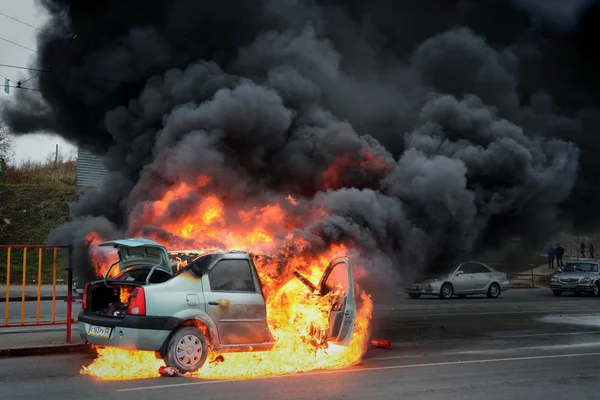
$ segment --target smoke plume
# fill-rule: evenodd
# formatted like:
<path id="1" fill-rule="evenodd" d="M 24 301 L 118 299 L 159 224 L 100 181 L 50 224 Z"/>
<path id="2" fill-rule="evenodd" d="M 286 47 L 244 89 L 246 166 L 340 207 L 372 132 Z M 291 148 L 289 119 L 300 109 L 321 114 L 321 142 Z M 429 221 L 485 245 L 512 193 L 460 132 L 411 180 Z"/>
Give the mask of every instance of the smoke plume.
<path id="1" fill-rule="evenodd" d="M 597 70 L 600 64 L 593 40 L 600 12 L 599 2 L 574 2 L 567 12 L 557 11 L 552 1 L 454 1 L 450 0 L 384 1 L 223 0 L 219 2 L 156 0 L 151 7 L 140 1 L 91 1 L 39 0 L 52 17 L 39 37 L 37 67 L 48 71 L 38 77 L 40 92 L 19 91 L 14 101 L 1 104 L 2 120 L 17 134 L 48 130 L 103 156 L 110 173 L 101 188 L 87 193 L 72 209 L 73 222 L 52 233 L 50 242 L 73 244 L 84 261 L 84 237 L 92 230 L 107 238 L 141 234 L 177 244 L 187 243 L 169 222 L 183 220 L 214 194 L 231 210 L 280 203 L 292 220 L 272 226 L 282 244 L 289 232 L 305 240 L 311 250 L 335 242 L 350 243 L 369 258 L 371 267 L 407 280 L 435 265 L 489 248 L 501 248 L 508 239 L 516 237 L 537 246 L 560 229 L 590 230 L 599 222 L 596 130 L 600 125 Z M 152 205 L 183 184 L 196 187 L 157 214 Z M 290 195 L 301 211 L 285 200 Z M 210 183 L 197 183 L 208 175 Z"/>

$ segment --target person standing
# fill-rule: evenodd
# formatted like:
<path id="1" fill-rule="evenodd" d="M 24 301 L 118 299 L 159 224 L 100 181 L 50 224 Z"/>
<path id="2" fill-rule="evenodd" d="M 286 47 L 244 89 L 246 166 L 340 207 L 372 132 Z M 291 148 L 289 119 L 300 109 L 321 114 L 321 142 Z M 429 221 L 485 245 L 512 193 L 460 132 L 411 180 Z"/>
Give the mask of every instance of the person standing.
<path id="1" fill-rule="evenodd" d="M 565 249 L 560 246 L 560 243 L 557 243 L 555 250 L 555 255 L 556 259 L 557 267 L 561 267 L 564 266 L 563 260 L 562 256 L 563 257 L 565 250 Z"/>
<path id="2" fill-rule="evenodd" d="M 551 246 L 550 246 L 547 253 L 548 255 L 548 265 L 549 269 L 554 269 L 554 263 L 555 253 L 555 249 Z"/>
<path id="3" fill-rule="evenodd" d="M 593 259 L 594 257 L 594 247 L 592 243 L 590 243 L 588 247 L 589 247 L 589 257 Z"/>
<path id="4" fill-rule="evenodd" d="M 584 258 L 585 258 L 585 249 L 586 247 L 584 242 L 582 241 L 581 240 L 580 247 L 581 257 Z"/>

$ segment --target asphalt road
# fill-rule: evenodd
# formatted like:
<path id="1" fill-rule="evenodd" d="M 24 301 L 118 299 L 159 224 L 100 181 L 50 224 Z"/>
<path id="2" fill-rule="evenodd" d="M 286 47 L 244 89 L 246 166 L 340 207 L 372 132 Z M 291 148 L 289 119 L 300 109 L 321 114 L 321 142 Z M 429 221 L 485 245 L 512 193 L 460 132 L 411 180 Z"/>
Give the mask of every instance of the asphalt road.
<path id="1" fill-rule="evenodd" d="M 132 381 L 103 382 L 78 374 L 80 366 L 89 362 L 89 358 L 82 356 L 55 356 L 0 360 L 0 369 L 3 379 L 2 389 L 3 397 L 14 399 L 32 399 L 61 400 L 65 398 L 128 400 L 136 398 L 153 399 L 177 398 L 181 400 L 216 399 L 245 400 L 249 398 L 272 399 L 405 399 L 485 400 L 516 399 L 596 399 L 600 393 L 600 347 L 595 343 L 584 346 L 568 347 L 506 349 L 492 352 L 448 351 L 421 354 L 413 351 L 374 351 L 358 366 L 338 371 L 329 371 L 242 381 L 209 381 L 192 378 L 162 378 Z"/>
<path id="2" fill-rule="evenodd" d="M 376 305 L 374 316 L 374 337 L 393 340 L 393 350 L 371 350 L 359 365 L 339 371 L 328 371 L 243 381 L 205 381 L 195 378 L 165 378 L 111 382 L 101 381 L 78 373 L 81 367 L 91 362 L 90 356 L 74 355 L 0 359 L 3 397 L 14 399 L 36 399 L 55 400 L 67 398 L 104 399 L 114 400 L 139 398 L 152 399 L 176 398 L 181 399 L 342 399 L 459 399 L 463 400 L 522 399 L 600 399 L 600 298 L 566 296 L 556 299 L 547 290 L 515 290 L 504 293 L 500 299 L 472 298 L 451 300 L 427 299 L 411 300 L 397 294 Z"/>

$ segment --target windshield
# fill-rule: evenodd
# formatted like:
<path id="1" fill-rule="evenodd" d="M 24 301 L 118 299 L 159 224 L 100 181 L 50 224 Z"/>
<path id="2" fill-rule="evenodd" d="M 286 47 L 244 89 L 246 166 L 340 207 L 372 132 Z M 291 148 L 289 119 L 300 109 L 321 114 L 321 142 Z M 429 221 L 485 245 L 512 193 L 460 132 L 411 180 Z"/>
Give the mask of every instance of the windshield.
<path id="1" fill-rule="evenodd" d="M 594 263 L 569 263 L 564 267 L 563 272 L 598 272 L 598 265 Z"/>

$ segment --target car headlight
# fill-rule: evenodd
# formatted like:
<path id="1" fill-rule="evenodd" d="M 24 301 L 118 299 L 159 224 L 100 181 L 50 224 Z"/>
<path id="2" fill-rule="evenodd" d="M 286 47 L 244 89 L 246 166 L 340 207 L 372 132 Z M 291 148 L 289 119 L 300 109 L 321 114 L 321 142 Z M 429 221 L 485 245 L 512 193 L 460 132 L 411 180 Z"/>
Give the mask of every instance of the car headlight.
<path id="1" fill-rule="evenodd" d="M 551 278 L 552 283 L 553 282 L 558 282 L 559 280 L 557 277 L 553 276 Z"/>
<path id="2" fill-rule="evenodd" d="M 593 280 L 591 278 L 587 277 L 584 278 L 579 282 L 584 283 L 589 283 Z"/>

